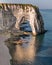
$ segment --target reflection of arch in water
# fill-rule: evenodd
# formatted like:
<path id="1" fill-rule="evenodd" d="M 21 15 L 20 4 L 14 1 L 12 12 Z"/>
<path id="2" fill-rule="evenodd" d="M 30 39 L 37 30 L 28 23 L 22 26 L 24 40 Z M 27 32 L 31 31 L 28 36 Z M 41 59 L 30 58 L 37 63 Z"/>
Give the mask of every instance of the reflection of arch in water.
<path id="1" fill-rule="evenodd" d="M 17 65 L 25 64 L 23 65 L 27 64 L 27 65 L 31 64 L 35 61 L 35 57 L 38 50 L 39 50 L 39 46 L 40 47 L 43 40 L 43 36 L 44 38 L 43 34 L 41 39 L 41 35 L 40 37 L 35 37 L 31 36 L 30 39 L 25 40 L 28 42 L 26 43 L 22 43 L 22 45 L 18 44 L 20 45 L 15 45 L 8 43 L 7 45 L 9 49 L 9 52 L 12 58 L 11 60 L 12 64 L 10 65 L 14 65 L 17 64 L 15 65 L 19 64 Z M 18 42 L 18 41 L 17 40 L 17 42 Z"/>

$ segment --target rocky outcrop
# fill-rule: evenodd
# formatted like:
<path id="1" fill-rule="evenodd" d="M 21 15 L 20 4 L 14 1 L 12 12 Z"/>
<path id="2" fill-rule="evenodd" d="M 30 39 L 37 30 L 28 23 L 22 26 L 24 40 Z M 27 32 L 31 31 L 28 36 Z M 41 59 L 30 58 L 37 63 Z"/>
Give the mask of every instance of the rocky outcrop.
<path id="1" fill-rule="evenodd" d="M 20 24 L 26 20 L 29 21 L 30 26 L 32 30 L 33 35 L 37 35 L 37 34 L 45 32 L 44 31 L 44 25 L 43 20 L 38 7 L 34 6 L 30 4 L 1 4 L 2 8 L 2 14 L 3 22 L 2 20 L 3 24 L 3 28 L 7 29 L 13 27 L 14 25 L 16 29 L 20 29 Z"/>

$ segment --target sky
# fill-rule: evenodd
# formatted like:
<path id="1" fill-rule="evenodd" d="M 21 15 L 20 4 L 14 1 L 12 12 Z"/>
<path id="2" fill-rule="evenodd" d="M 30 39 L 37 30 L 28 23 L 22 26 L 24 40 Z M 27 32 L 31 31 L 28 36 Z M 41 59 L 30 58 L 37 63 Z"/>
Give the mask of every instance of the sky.
<path id="1" fill-rule="evenodd" d="M 0 0 L 0 3 L 22 3 L 23 5 L 23 3 L 27 4 L 31 4 L 36 5 L 41 9 L 52 9 L 52 0 Z"/>

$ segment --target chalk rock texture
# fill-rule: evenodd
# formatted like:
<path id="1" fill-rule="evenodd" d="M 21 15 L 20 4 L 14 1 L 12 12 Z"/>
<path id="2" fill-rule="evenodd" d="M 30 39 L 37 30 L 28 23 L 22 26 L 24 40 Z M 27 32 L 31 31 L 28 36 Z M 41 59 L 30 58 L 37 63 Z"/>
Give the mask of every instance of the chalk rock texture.
<path id="1" fill-rule="evenodd" d="M 29 21 L 30 26 L 32 30 L 33 35 L 38 35 L 36 34 L 43 33 L 45 31 L 44 28 L 44 23 L 41 15 L 38 7 L 36 6 L 34 6 L 30 4 L 1 4 L 2 8 L 2 15 L 1 13 L 2 17 L 1 16 L 0 19 L 2 18 L 2 27 L 6 29 L 8 29 L 14 26 L 18 31 L 20 28 L 20 24 L 26 20 Z"/>

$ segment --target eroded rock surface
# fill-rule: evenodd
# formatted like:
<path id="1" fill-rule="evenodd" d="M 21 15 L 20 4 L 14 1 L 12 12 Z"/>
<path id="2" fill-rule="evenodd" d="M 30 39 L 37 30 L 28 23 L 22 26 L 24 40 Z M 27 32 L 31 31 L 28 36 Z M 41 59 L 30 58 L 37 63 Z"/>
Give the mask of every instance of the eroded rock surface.
<path id="1" fill-rule="evenodd" d="M 39 11 L 39 8 L 30 4 L 1 4 L 2 8 L 2 15 L 1 13 L 2 17 L 3 21 L 2 19 L 3 24 L 3 28 L 7 28 L 6 29 L 10 28 L 14 26 L 17 30 L 20 29 L 20 24 L 26 20 L 29 21 L 30 26 L 32 30 L 33 35 L 37 35 L 37 34 L 45 32 L 44 31 L 44 25 L 42 17 Z"/>

